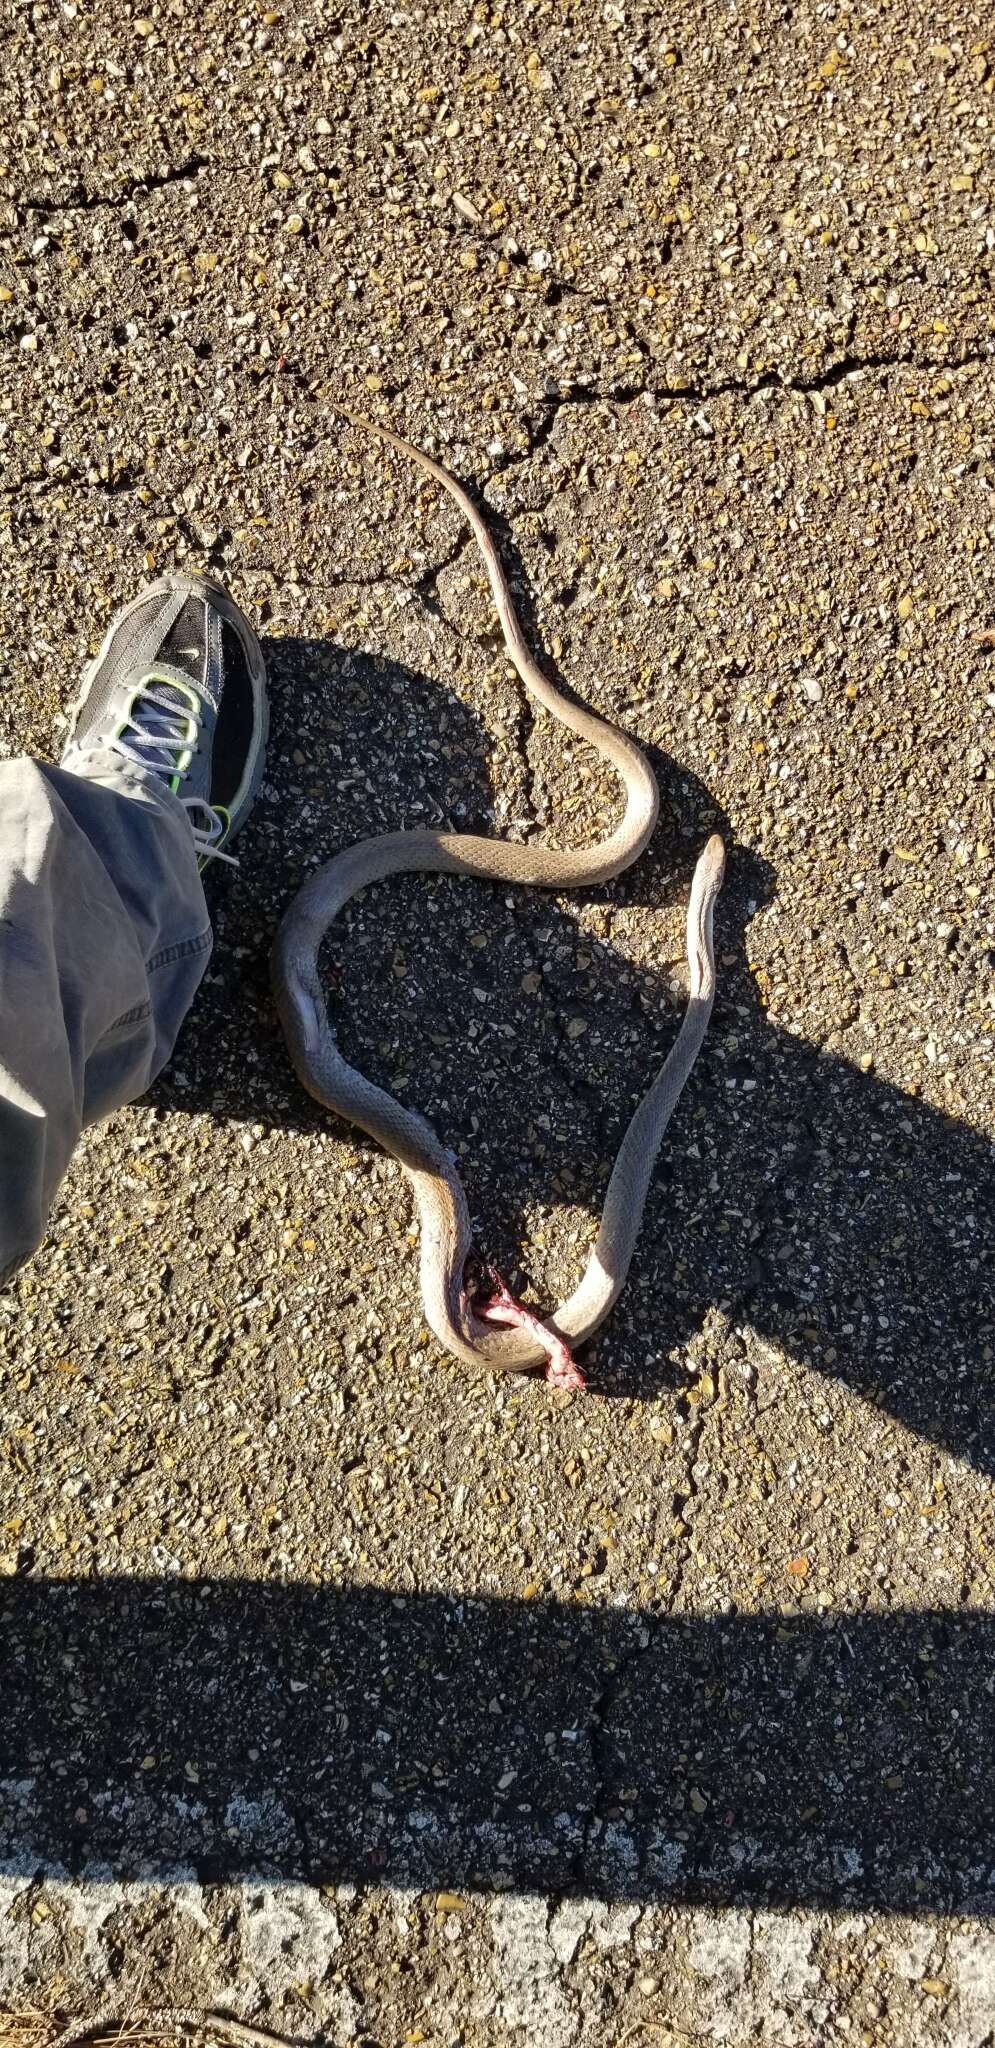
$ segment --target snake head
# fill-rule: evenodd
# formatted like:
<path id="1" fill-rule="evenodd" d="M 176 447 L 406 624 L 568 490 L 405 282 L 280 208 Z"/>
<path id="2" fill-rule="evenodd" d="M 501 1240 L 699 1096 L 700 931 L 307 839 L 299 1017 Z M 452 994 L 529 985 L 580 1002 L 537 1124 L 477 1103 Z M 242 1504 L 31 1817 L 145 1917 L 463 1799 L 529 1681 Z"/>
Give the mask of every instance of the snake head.
<path id="1" fill-rule="evenodd" d="M 484 1314 L 490 1302 L 500 1299 L 502 1294 L 507 1292 L 502 1278 L 496 1267 L 475 1250 L 471 1250 L 465 1262 L 463 1278 L 464 1297 L 470 1307 L 477 1313 Z"/>

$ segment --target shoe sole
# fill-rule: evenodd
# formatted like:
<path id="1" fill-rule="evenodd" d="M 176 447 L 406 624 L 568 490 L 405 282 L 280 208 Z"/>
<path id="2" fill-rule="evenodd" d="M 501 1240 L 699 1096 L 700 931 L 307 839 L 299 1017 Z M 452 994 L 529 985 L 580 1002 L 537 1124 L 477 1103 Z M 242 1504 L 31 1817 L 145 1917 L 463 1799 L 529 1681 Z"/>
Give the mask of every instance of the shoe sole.
<path id="1" fill-rule="evenodd" d="M 263 780 L 270 722 L 265 663 L 260 643 L 251 625 L 223 585 L 206 573 L 195 571 L 168 571 L 143 588 L 130 603 L 113 616 L 97 654 L 86 667 L 80 689 L 71 710 L 70 740 L 98 672 L 109 653 L 111 642 L 120 625 L 153 597 L 180 594 L 204 596 L 238 633 L 247 657 L 253 701 L 253 718 L 257 739 L 249 775 L 228 813 L 236 813 L 223 843 L 226 847 L 241 827 Z"/>

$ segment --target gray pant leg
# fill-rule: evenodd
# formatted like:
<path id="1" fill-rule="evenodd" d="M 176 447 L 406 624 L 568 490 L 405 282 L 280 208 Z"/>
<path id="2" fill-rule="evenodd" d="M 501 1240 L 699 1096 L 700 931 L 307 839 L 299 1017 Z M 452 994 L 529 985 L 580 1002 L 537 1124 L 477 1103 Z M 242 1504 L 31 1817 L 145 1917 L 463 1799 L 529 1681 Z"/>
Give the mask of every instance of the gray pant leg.
<path id="1" fill-rule="evenodd" d="M 89 756 L 87 778 L 29 759 L 0 761 L 0 1285 L 37 1246 L 81 1128 L 141 1095 L 164 1064 L 207 964 L 212 936 L 189 823 L 179 803 L 159 781 L 102 750 Z"/>

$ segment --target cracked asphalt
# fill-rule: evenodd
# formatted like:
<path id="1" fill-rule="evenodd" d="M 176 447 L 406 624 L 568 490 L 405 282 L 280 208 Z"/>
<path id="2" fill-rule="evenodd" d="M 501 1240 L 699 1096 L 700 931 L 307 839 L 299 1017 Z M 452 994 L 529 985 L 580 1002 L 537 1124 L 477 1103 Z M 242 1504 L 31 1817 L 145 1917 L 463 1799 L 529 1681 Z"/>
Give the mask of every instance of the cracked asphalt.
<path id="1" fill-rule="evenodd" d="M 223 2008 L 305 2040 L 556 2048 L 622 2039 L 983 2048 L 995 2038 L 993 1033 L 995 300 L 995 39 L 980 6 L 577 6 L 571 0 L 414 6 L 36 3 L 7 10 L 0 103 L 1 744 L 50 756 L 106 620 L 148 575 L 184 562 L 222 574 L 263 635 L 274 705 L 269 771 L 234 873 L 210 878 L 215 954 L 174 1061 L 149 1098 L 85 1137 L 40 1253 L 0 1301 L 0 2004 L 113 2014 L 157 2004 Z M 713 828 L 731 847 L 718 924 L 720 991 L 710 1037 L 667 1140 L 626 1294 L 590 1353 L 587 1397 L 476 1377 L 440 1355 L 420 1316 L 410 1199 L 398 1169 L 302 1096 L 284 1056 L 267 983 L 275 921 L 310 869 L 364 834 L 435 823 L 578 844 L 610 828 L 618 795 L 607 773 L 524 697 L 504 656 L 479 557 L 451 502 L 331 409 L 336 399 L 393 423 L 456 471 L 488 511 L 540 659 L 647 748 L 664 800 L 651 853 L 611 888 L 564 900 L 421 876 L 393 880 L 348 907 L 323 956 L 346 1055 L 429 1117 L 460 1157 L 480 1245 L 542 1306 L 572 1286 L 589 1245 L 618 1135 L 672 1040 L 686 989 L 682 928 L 694 857 Z"/>

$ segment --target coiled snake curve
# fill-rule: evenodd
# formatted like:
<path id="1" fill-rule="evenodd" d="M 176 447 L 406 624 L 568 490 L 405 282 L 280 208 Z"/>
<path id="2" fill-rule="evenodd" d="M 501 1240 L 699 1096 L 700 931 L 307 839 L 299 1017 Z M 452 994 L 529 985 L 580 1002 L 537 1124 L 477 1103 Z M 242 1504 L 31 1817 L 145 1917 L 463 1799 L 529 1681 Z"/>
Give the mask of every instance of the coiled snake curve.
<path id="1" fill-rule="evenodd" d="M 357 428 L 374 434 L 411 460 L 449 493 L 469 522 L 485 564 L 508 655 L 527 689 L 559 723 L 588 743 L 616 770 L 625 791 L 625 812 L 610 836 L 591 847 L 564 850 L 428 829 L 397 832 L 365 840 L 343 851 L 314 873 L 295 896 L 279 927 L 272 963 L 275 1000 L 295 1070 L 306 1089 L 324 1106 L 364 1129 L 403 1165 L 412 1183 L 420 1224 L 420 1277 L 426 1320 L 442 1344 L 460 1360 L 518 1373 L 545 1361 L 548 1378 L 560 1387 L 584 1385 L 570 1353 L 606 1319 L 626 1280 L 658 1148 L 706 1033 L 714 997 L 713 911 L 725 868 L 722 839 L 710 837 L 696 865 L 686 927 L 691 994 L 678 1036 L 655 1081 L 640 1101 L 622 1139 L 607 1189 L 598 1235 L 579 1284 L 551 1317 L 543 1320 L 514 1300 L 497 1276 L 489 1299 L 474 1301 L 465 1273 L 473 1242 L 465 1194 L 451 1158 L 426 1121 L 353 1069 L 340 1054 L 327 1015 L 317 968 L 318 950 L 330 924 L 352 895 L 383 877 L 409 871 L 447 873 L 563 891 L 607 882 L 639 858 L 652 835 L 659 807 L 654 773 L 638 747 L 611 724 L 564 698 L 539 669 L 524 639 L 505 574 L 484 520 L 469 496 L 438 462 L 393 432 L 336 406 Z"/>

